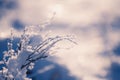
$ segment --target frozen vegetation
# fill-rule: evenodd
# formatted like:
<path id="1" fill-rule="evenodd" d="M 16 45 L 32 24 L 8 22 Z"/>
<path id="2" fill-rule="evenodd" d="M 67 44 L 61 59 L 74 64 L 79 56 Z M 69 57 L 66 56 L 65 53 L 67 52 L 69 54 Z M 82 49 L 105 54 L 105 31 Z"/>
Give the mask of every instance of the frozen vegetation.
<path id="1" fill-rule="evenodd" d="M 63 36 L 49 37 L 45 39 L 40 40 L 42 41 L 36 40 L 37 41 L 32 41 L 32 45 L 31 42 L 31 37 L 35 36 L 37 34 L 33 34 L 37 31 L 35 31 L 36 29 L 39 34 L 39 30 L 40 31 L 38 26 L 28 26 L 27 28 L 26 26 L 20 37 L 19 43 L 17 45 L 17 49 L 13 49 L 14 34 L 11 30 L 11 36 L 10 40 L 7 44 L 8 50 L 7 50 L 3 52 L 4 56 L 3 54 L 3 58 L 0 62 L 0 66 L 1 65 L 3 66 L 1 70 L 0 71 L 0 80 L 33 80 L 27 77 L 27 72 L 28 70 L 32 70 L 34 67 L 36 61 L 46 58 L 51 55 L 51 54 L 55 52 L 50 49 L 55 46 L 55 44 L 61 41 L 67 40 L 71 42 L 76 44 L 72 39 L 70 36 Z"/>

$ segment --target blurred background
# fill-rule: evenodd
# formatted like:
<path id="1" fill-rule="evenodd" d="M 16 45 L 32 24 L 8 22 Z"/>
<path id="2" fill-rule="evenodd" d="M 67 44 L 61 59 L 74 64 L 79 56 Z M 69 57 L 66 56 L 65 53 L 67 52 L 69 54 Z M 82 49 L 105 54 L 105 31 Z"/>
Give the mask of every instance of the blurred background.
<path id="1" fill-rule="evenodd" d="M 19 40 L 18 37 L 23 30 L 24 30 L 25 26 L 38 25 L 45 24 L 49 24 L 41 26 L 42 28 L 40 35 L 45 35 L 43 34 L 49 33 L 48 37 L 49 36 L 62 35 L 74 35 L 76 39 L 77 45 L 72 46 L 74 45 L 65 42 L 61 43 L 60 47 L 72 47 L 69 49 L 63 49 L 57 50 L 56 54 L 44 60 L 38 61 L 35 66 L 33 70 L 28 72 L 29 76 L 30 76 L 35 80 L 120 80 L 120 9 L 119 11 L 120 5 L 120 0 L 98 0 L 100 1 L 92 0 L 0 0 L 0 59 L 2 58 L 3 52 L 3 51 L 7 50 L 7 41 L 9 40 L 10 36 L 11 29 L 13 29 L 15 38 L 14 41 L 14 46 L 13 46 L 15 49 Z M 39 37 L 36 37 L 32 39 L 38 40 L 41 38 Z"/>

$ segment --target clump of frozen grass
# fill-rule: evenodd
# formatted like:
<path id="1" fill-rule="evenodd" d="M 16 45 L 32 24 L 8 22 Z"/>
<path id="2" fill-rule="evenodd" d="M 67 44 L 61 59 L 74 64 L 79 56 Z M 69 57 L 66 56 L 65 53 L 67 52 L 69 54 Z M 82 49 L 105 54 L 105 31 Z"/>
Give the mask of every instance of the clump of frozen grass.
<path id="1" fill-rule="evenodd" d="M 35 26 L 29 26 L 31 27 L 26 27 L 23 32 L 20 38 L 20 40 L 18 44 L 17 49 L 13 49 L 13 41 L 14 39 L 13 32 L 11 32 L 11 36 L 10 40 L 7 45 L 8 46 L 8 50 L 4 52 L 3 60 L 1 62 L 0 60 L 0 65 L 4 65 L 4 68 L 3 66 L 1 71 L 0 69 L 0 80 L 32 80 L 29 78 L 27 78 L 27 74 L 26 74 L 28 70 L 32 70 L 34 67 L 36 61 L 46 58 L 52 53 L 51 50 L 52 46 L 53 48 L 55 44 L 63 40 L 67 40 L 76 44 L 74 41 L 73 42 L 70 36 L 58 36 L 41 40 L 42 41 L 34 42 L 38 44 L 35 44 L 34 46 L 30 44 L 31 37 L 33 34 L 36 35 L 34 29 L 37 28 L 38 28 L 37 30 L 39 33 L 39 27 Z"/>

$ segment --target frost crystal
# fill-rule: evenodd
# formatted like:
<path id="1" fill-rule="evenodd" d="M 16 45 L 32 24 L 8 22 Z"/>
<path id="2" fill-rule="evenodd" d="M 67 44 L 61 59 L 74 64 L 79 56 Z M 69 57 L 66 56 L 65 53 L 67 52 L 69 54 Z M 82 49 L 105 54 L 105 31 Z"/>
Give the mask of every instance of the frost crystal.
<path id="1" fill-rule="evenodd" d="M 0 65 L 4 64 L 4 66 L 0 72 L 0 80 L 33 80 L 29 78 L 27 78 L 27 74 L 26 74 L 28 70 L 32 70 L 34 68 L 35 62 L 41 59 L 43 59 L 49 56 L 50 52 L 51 52 L 51 48 L 58 42 L 63 40 L 67 40 L 71 42 L 73 42 L 70 37 L 66 36 L 66 37 L 57 36 L 52 38 L 48 38 L 44 40 L 39 41 L 37 40 L 33 40 L 33 43 L 36 42 L 34 43 L 36 44 L 31 44 L 31 37 L 32 37 L 34 36 L 29 33 L 31 32 L 33 33 L 35 29 L 34 28 L 33 26 L 30 27 L 25 28 L 25 30 L 24 30 L 22 35 L 21 35 L 19 43 L 16 45 L 18 45 L 17 49 L 13 49 L 13 40 L 14 40 L 13 36 L 13 32 L 11 32 L 11 36 L 10 40 L 7 45 L 8 45 L 8 50 L 4 52 L 3 60 L 1 62 L 0 60 Z M 34 39 L 36 39 L 35 37 Z"/>

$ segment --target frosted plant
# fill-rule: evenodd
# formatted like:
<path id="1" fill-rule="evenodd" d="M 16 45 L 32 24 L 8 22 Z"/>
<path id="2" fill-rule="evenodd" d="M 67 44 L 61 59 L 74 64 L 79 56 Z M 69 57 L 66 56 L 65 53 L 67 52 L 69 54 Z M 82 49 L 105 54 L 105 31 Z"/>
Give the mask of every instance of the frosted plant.
<path id="1" fill-rule="evenodd" d="M 35 29 L 34 27 L 36 26 L 32 26 L 30 27 L 26 27 L 23 32 L 20 38 L 20 40 L 18 44 L 17 49 L 13 49 L 13 40 L 14 40 L 13 36 L 13 32 L 11 32 L 11 36 L 10 40 L 7 45 L 8 45 L 8 50 L 4 52 L 3 60 L 1 62 L 0 60 L 0 65 L 4 65 L 4 68 L 3 66 L 1 71 L 0 69 L 0 80 L 33 80 L 29 78 L 27 78 L 27 74 L 26 74 L 28 70 L 32 70 L 34 67 L 36 61 L 46 58 L 50 55 L 51 51 L 51 49 L 54 45 L 60 41 L 65 40 L 67 40 L 74 43 L 70 37 L 71 36 L 64 36 L 66 37 L 58 36 L 52 38 L 48 38 L 44 40 L 37 42 L 37 44 L 33 46 L 33 45 L 30 44 L 31 36 L 30 32 L 31 33 L 35 31 L 31 31 Z M 36 28 L 38 28 L 37 26 Z"/>

